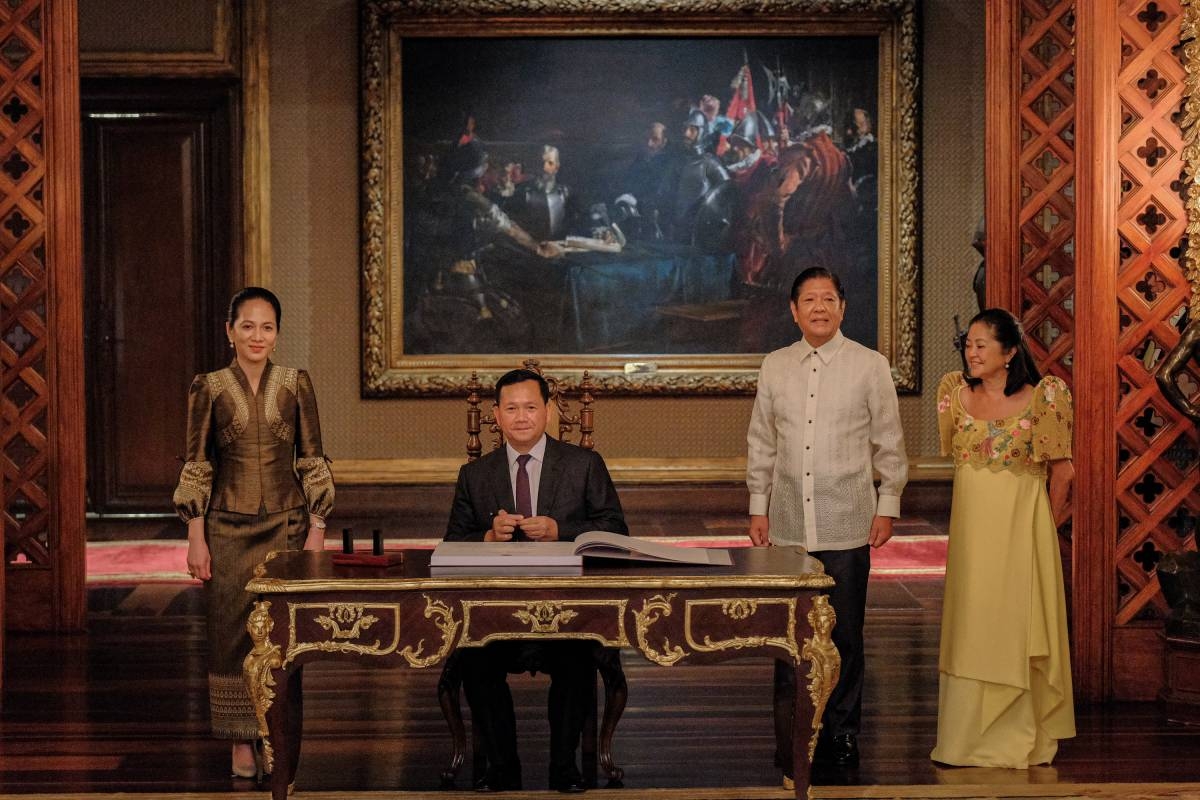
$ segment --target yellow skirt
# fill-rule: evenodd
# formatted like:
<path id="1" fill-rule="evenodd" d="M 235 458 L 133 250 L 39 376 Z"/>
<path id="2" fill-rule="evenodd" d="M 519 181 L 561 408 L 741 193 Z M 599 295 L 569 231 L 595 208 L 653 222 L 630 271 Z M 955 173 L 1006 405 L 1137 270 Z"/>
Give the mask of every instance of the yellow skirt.
<path id="1" fill-rule="evenodd" d="M 939 706 L 937 743 L 930 758 L 950 765 L 1021 768 L 1050 762 L 1057 751 L 1057 741 L 1075 735 L 1063 575 L 1057 540 L 1044 480 L 1038 476 L 960 465 L 955 471 L 939 662 Z"/>

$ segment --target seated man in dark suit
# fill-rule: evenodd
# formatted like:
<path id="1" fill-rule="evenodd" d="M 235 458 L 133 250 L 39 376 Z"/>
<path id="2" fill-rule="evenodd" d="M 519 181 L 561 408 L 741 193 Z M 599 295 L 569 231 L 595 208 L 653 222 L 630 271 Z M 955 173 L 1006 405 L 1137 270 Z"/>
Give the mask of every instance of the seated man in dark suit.
<path id="1" fill-rule="evenodd" d="M 496 420 L 507 444 L 460 469 L 445 539 L 449 541 L 571 540 L 590 529 L 628 534 L 620 503 L 602 458 L 592 451 L 558 441 L 545 435 L 549 412 L 549 388 L 542 376 L 530 370 L 517 368 L 501 377 L 496 385 Z M 517 753 L 515 719 L 507 672 L 542 671 L 551 675 L 548 709 L 551 735 L 550 786 L 562 792 L 582 792 L 586 788 L 575 757 L 592 688 L 595 642 L 496 641 L 482 649 L 460 649 L 467 700 L 487 754 L 488 770 L 475 784 L 479 792 L 521 788 L 520 764 Z"/>

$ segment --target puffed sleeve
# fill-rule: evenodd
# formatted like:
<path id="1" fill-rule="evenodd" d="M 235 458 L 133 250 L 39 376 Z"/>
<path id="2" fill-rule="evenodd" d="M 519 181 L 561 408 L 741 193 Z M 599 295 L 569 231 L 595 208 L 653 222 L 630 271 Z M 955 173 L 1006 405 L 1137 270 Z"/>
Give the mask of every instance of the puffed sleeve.
<path id="1" fill-rule="evenodd" d="M 1072 458 L 1073 405 L 1070 392 L 1064 381 L 1054 376 L 1045 376 L 1036 388 L 1032 404 L 1032 442 L 1033 460 L 1041 462 Z"/>
<path id="2" fill-rule="evenodd" d="M 332 512 L 335 493 L 333 479 L 323 450 L 316 398 L 308 372 L 299 369 L 297 380 L 297 451 L 296 466 L 309 514 L 323 518 Z"/>
<path id="3" fill-rule="evenodd" d="M 208 459 L 213 413 L 210 389 L 205 375 L 196 375 L 189 391 L 186 453 L 185 460 L 173 498 L 173 503 L 178 514 L 185 522 L 205 515 L 210 500 L 214 471 L 213 463 Z"/>
<path id="4" fill-rule="evenodd" d="M 953 393 L 965 382 L 961 372 L 955 371 L 942 376 L 936 395 L 937 401 L 937 416 L 940 441 L 940 451 L 943 456 L 950 455 L 952 451 L 952 444 L 955 427 L 953 408 Z"/>

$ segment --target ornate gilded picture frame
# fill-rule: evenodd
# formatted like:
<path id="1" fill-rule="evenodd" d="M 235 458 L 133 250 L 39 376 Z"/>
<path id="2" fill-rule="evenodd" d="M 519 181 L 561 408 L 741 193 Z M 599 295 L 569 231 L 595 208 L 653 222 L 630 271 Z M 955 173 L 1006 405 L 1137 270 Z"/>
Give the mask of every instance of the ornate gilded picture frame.
<path id="1" fill-rule="evenodd" d="M 916 19 L 913 0 L 634 0 L 614 4 L 603 0 L 364 0 L 361 23 L 363 396 L 462 395 L 474 371 L 485 381 L 532 355 L 570 387 L 587 371 L 598 390 L 614 395 L 752 394 L 763 354 L 796 340 L 787 300 L 794 276 L 807 266 L 826 266 L 842 277 L 848 299 L 843 331 L 888 356 L 900 391 L 919 391 L 918 128 Z"/>

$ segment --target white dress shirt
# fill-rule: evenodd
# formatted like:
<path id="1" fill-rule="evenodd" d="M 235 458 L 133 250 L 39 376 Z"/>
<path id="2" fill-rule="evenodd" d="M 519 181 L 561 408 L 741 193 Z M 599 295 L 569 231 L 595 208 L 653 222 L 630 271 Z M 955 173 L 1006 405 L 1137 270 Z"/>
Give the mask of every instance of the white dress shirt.
<path id="1" fill-rule="evenodd" d="M 902 491 L 907 481 L 907 462 L 894 382 L 885 356 L 845 337 L 839 332 L 828 342 L 816 349 L 804 340 L 766 355 L 759 372 L 757 395 L 748 432 L 747 484 L 750 494 L 750 515 L 768 515 L 772 543 L 803 546 L 810 551 L 854 549 L 868 543 L 873 515 L 898 517 Z M 873 480 L 873 468 L 881 478 L 877 497 Z"/>
<path id="2" fill-rule="evenodd" d="M 545 433 L 529 451 L 530 459 L 526 464 L 526 470 L 529 480 L 531 508 L 534 517 L 538 512 L 538 493 L 541 469 L 543 464 L 546 447 L 546 436 Z M 507 510 L 511 513 L 516 514 L 516 478 L 519 466 L 517 460 L 519 455 L 506 441 L 505 446 L 509 469 L 510 483 L 513 490 L 513 507 Z"/>

